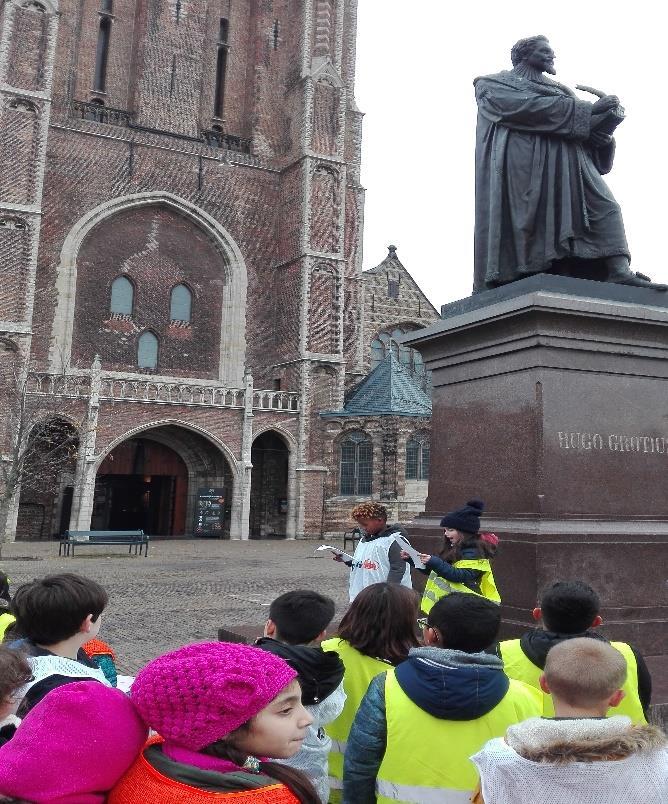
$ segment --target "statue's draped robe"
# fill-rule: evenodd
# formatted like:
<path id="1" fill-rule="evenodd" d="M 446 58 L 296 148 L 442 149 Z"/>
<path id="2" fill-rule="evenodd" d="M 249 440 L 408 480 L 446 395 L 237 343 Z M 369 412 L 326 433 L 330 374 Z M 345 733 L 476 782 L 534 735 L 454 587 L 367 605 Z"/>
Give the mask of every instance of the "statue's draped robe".
<path id="1" fill-rule="evenodd" d="M 481 290 L 548 270 L 554 260 L 571 257 L 592 259 L 629 254 L 620 208 L 600 174 L 611 170 L 615 143 L 595 150 L 585 143 L 590 134 L 592 104 L 578 99 L 569 89 L 552 81 L 540 82 L 520 77 L 513 71 L 478 78 L 474 82 L 478 107 L 476 146 L 476 201 L 474 290 Z"/>

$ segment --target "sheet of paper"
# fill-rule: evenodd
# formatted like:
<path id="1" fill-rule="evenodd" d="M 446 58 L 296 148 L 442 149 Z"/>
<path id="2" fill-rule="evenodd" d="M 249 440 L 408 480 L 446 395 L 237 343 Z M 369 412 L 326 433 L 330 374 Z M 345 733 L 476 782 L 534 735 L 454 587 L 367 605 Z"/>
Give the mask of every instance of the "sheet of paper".
<path id="1" fill-rule="evenodd" d="M 353 558 L 353 556 L 349 554 L 338 548 L 334 547 L 330 545 L 322 545 L 315 549 L 318 551 L 329 551 L 333 553 L 342 557 L 346 561 L 351 561 Z"/>
<path id="2" fill-rule="evenodd" d="M 411 558 L 415 567 L 418 569 L 425 569 L 425 566 L 422 562 L 419 557 L 419 552 L 404 540 L 400 539 L 401 540 L 396 540 L 399 545 Z"/>

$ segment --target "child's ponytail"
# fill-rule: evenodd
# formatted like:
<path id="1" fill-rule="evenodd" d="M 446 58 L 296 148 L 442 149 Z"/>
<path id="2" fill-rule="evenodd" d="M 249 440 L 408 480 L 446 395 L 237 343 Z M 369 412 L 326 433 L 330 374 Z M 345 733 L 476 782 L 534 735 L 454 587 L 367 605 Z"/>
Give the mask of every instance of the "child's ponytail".
<path id="1" fill-rule="evenodd" d="M 308 778 L 300 771 L 292 767 L 275 762 L 260 762 L 260 771 L 282 783 L 292 791 L 302 804 L 321 804 L 321 800 Z"/>
<path id="2" fill-rule="evenodd" d="M 480 558 L 487 559 L 493 558 L 497 552 L 499 540 L 495 534 L 486 532 L 476 534 L 470 533 L 464 533 L 464 538 L 459 542 L 451 546 L 447 546 L 447 538 L 444 550 L 440 553 L 440 557 L 452 564 L 462 559 L 464 551 L 474 549 L 478 552 Z"/>
<path id="3" fill-rule="evenodd" d="M 301 804 L 321 804 L 320 798 L 309 780 L 303 773 L 296 769 L 276 762 L 266 761 L 260 761 L 258 770 L 265 775 L 272 778 L 288 787 L 298 799 Z M 231 733 L 228 737 L 202 749 L 202 753 L 228 760 L 238 766 L 243 767 L 248 757 L 245 753 L 236 748 L 232 741 L 235 733 Z M 248 724 L 244 724 L 236 730 L 237 732 L 248 728 Z"/>

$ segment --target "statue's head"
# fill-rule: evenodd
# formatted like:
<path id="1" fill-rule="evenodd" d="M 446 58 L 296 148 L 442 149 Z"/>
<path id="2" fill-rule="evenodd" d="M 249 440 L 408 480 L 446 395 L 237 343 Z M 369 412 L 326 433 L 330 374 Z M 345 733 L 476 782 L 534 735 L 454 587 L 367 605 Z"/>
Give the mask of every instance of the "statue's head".
<path id="1" fill-rule="evenodd" d="M 519 40 L 511 49 L 511 59 L 513 67 L 517 67 L 520 63 L 525 63 L 540 71 L 555 74 L 554 62 L 555 54 L 549 44 L 547 37 L 539 35 Z"/>

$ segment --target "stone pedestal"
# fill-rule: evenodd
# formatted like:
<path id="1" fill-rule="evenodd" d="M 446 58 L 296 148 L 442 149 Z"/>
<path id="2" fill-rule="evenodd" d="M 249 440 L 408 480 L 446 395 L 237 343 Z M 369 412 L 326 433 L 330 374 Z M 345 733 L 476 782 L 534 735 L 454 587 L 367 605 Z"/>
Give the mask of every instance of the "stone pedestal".
<path id="1" fill-rule="evenodd" d="M 548 275 L 538 275 L 443 307 L 443 321 L 405 337 L 404 342 L 420 351 L 433 376 L 431 472 L 426 512 L 409 527 L 417 545 L 440 544 L 439 516 L 476 496 L 486 501 L 484 528 L 497 532 L 502 542 L 494 570 L 502 597 L 506 634 L 518 634 L 532 624 L 529 615 L 543 586 L 558 579 L 581 579 L 591 584 L 601 595 L 606 636 L 634 643 L 645 655 L 668 655 L 667 601 L 668 553 L 668 293 Z"/>

